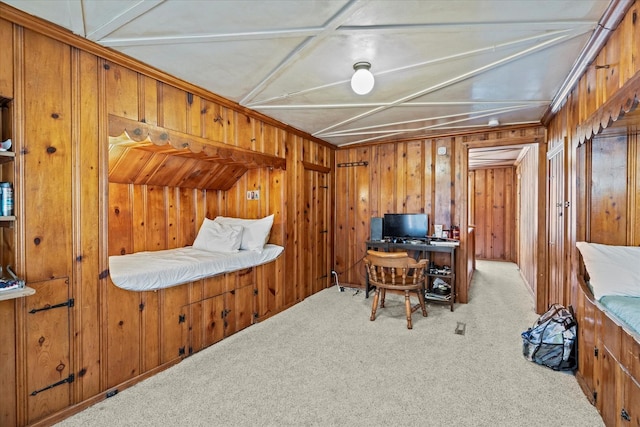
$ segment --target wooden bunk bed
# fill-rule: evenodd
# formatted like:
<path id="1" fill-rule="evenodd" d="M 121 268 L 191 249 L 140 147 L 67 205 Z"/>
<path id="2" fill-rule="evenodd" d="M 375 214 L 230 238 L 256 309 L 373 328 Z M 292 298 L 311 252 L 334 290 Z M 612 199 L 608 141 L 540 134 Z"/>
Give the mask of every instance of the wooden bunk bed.
<path id="1" fill-rule="evenodd" d="M 578 346 L 579 368 L 575 375 L 586 396 L 598 409 L 606 425 L 640 425 L 640 335 L 635 327 L 630 325 L 630 318 L 617 314 L 594 297 L 589 277 L 583 266 L 580 270 L 584 273 L 578 276 L 579 287 L 577 316 L 579 325 L 578 334 Z"/>
<path id="2" fill-rule="evenodd" d="M 229 145 L 155 125 L 109 115 L 109 267 L 103 274 L 107 280 L 103 295 L 110 310 L 104 321 L 109 372 L 107 387 L 114 393 L 272 314 L 268 310 L 275 279 L 283 267 L 283 245 L 270 241 L 271 225 L 280 227 L 281 219 L 276 215 L 243 218 L 214 215 L 209 219 L 211 200 L 225 198 L 236 182 L 252 169 L 285 170 L 286 162 L 284 158 Z M 211 224 L 225 223 L 225 233 L 234 228 L 243 230 L 229 243 L 227 234 L 211 235 Z M 167 218 L 165 223 L 151 226 L 144 223 L 149 217 L 145 212 L 161 210 L 161 214 L 154 213 L 153 219 Z M 171 227 L 182 228 L 177 239 L 166 236 Z M 152 237 L 157 231 L 164 236 L 156 240 Z M 201 223 L 200 229 L 195 228 L 196 221 Z"/>

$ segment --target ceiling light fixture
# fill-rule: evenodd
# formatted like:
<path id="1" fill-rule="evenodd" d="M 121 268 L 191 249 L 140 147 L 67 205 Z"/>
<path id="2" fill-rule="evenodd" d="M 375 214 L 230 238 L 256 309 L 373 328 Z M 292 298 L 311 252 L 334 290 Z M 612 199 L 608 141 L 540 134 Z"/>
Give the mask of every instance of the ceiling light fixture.
<path id="1" fill-rule="evenodd" d="M 371 64 L 368 62 L 356 62 L 353 67 L 355 71 L 351 79 L 351 85 L 352 89 L 356 94 L 360 95 L 364 95 L 369 93 L 373 88 L 375 82 L 373 74 L 370 71 Z"/>
<path id="2" fill-rule="evenodd" d="M 499 126 L 499 120 L 494 118 L 489 120 L 488 125 L 490 127 L 495 127 Z"/>

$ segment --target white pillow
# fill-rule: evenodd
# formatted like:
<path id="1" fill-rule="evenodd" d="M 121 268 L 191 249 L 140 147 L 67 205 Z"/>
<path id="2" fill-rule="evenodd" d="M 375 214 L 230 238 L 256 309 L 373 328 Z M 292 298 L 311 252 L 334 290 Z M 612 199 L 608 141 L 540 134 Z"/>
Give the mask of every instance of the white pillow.
<path id="1" fill-rule="evenodd" d="M 243 230 L 242 235 L 242 241 L 239 249 L 248 250 L 252 250 L 261 252 L 267 242 L 268 242 L 271 228 L 273 224 L 274 214 L 260 219 L 245 219 L 219 216 L 214 219 L 215 222 L 227 225 L 242 226 Z"/>
<path id="2" fill-rule="evenodd" d="M 618 246 L 584 242 L 577 242 L 576 245 L 582 255 L 585 267 L 590 278 L 590 283 L 594 296 L 598 300 L 605 295 L 615 295 L 640 297 L 640 247 L 632 246 Z"/>
<path id="3" fill-rule="evenodd" d="M 205 218 L 193 244 L 194 248 L 208 251 L 219 252 L 237 252 L 241 246 L 243 228 L 240 226 L 227 225 L 216 222 L 207 218 Z"/>

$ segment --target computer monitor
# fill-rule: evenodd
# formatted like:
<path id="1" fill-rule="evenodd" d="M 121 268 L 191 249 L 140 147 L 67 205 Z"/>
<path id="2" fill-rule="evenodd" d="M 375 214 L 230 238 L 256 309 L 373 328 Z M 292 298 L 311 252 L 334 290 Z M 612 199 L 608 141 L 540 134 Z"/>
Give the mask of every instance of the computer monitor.
<path id="1" fill-rule="evenodd" d="M 427 237 L 428 229 L 428 214 L 408 213 L 389 213 L 384 214 L 383 229 L 383 238 L 421 238 L 423 239 Z"/>

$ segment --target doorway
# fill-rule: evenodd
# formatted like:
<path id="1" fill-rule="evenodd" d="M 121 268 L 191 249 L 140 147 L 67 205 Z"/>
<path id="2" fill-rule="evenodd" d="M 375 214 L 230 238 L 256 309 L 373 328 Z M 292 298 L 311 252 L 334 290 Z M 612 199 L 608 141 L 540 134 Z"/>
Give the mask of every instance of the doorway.
<path id="1" fill-rule="evenodd" d="M 464 143 L 467 149 L 463 156 L 463 171 L 467 177 L 466 195 L 462 198 L 467 204 L 466 208 L 469 226 L 475 226 L 477 254 L 478 258 L 511 260 L 519 266 L 520 272 L 532 295 L 538 313 L 544 306 L 547 293 L 547 259 L 546 255 L 547 209 L 547 179 L 546 144 L 540 136 L 531 138 L 497 139 L 486 141 L 476 141 Z M 485 180 L 483 193 L 492 192 L 489 198 L 486 194 L 478 195 L 478 179 Z M 494 249 L 498 240 L 509 250 Z M 486 251 L 482 254 L 483 244 L 492 246 L 493 252 Z M 507 148 L 512 151 L 509 159 L 500 159 L 500 152 L 507 158 Z M 478 215 L 478 211 L 483 211 L 483 220 Z M 495 153 L 496 159 L 490 159 Z M 482 238 L 490 243 L 483 243 Z M 500 226 L 494 227 L 497 222 Z"/>

